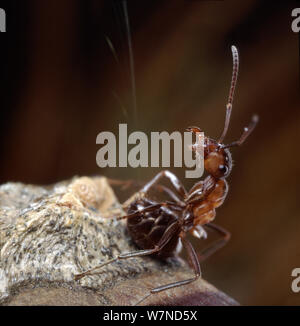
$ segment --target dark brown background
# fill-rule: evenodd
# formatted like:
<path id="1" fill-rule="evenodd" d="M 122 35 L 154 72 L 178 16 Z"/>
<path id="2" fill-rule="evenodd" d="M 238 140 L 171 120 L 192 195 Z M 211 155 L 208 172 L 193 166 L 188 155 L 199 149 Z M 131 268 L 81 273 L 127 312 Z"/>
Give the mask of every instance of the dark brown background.
<path id="1" fill-rule="evenodd" d="M 243 147 L 232 150 L 236 164 L 229 179 L 230 192 L 226 202 L 217 212 L 217 222 L 231 231 L 233 236 L 229 245 L 202 265 L 205 278 L 244 304 L 300 304 L 300 295 L 291 292 L 291 270 L 300 266 L 299 170 L 299 145 L 298 141 L 300 124 L 299 96 L 299 54 L 298 35 L 291 31 L 291 10 L 297 6 L 296 2 L 240 1 L 127 1 L 131 25 L 137 84 L 138 121 L 134 126 L 126 32 L 122 8 L 118 1 L 76 0 L 34 1 L 11 1 L 7 4 L 7 33 L 1 33 L 1 86 L 0 147 L 1 153 L 0 182 L 19 181 L 30 183 L 47 184 L 76 175 L 104 174 L 115 178 L 147 180 L 161 169 L 100 169 L 96 164 L 96 135 L 103 130 L 117 131 L 119 123 L 128 123 L 130 130 L 151 131 L 183 131 L 188 125 L 198 125 L 211 137 L 218 137 L 222 131 L 232 66 L 230 44 L 238 46 L 241 59 L 239 79 L 230 128 L 227 141 L 236 140 L 254 112 L 260 115 L 259 125 Z M 184 178 L 184 169 L 172 169 L 189 188 L 193 181 Z M 108 45 L 107 36 L 115 47 L 117 60 Z"/>

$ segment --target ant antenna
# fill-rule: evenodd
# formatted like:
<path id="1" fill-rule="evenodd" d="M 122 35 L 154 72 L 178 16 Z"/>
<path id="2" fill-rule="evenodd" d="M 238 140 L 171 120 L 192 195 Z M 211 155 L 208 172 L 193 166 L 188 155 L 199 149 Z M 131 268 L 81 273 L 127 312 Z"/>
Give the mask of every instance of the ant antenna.
<path id="1" fill-rule="evenodd" d="M 218 143 L 222 143 L 226 135 L 229 125 L 231 115 L 233 99 L 235 89 L 237 81 L 238 72 L 239 64 L 239 57 L 237 48 L 233 45 L 231 48 L 233 59 L 233 66 L 232 77 L 229 94 L 227 106 L 226 104 L 226 114 L 224 128 L 223 132 L 221 136 L 218 141 Z"/>
<path id="2" fill-rule="evenodd" d="M 238 146 L 242 145 L 249 135 L 251 134 L 259 120 L 259 119 L 258 115 L 254 115 L 251 120 L 251 121 L 248 126 L 244 128 L 244 131 L 241 136 L 239 140 L 235 141 L 230 144 L 223 146 L 223 148 L 227 148 L 231 147 Z"/>

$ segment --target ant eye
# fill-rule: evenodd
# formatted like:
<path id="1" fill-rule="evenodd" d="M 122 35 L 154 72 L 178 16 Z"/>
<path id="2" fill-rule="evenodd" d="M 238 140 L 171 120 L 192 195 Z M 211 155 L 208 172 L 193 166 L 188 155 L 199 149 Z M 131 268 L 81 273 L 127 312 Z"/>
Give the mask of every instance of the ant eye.
<path id="1" fill-rule="evenodd" d="M 219 165 L 219 170 L 222 174 L 226 174 L 228 170 L 228 168 L 224 165 Z"/>

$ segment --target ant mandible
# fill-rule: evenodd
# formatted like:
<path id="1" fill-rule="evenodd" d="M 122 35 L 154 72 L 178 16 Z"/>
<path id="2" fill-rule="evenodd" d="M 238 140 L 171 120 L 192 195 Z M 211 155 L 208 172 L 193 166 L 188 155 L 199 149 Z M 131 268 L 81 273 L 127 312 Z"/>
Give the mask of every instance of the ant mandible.
<path id="1" fill-rule="evenodd" d="M 187 192 L 180 180 L 172 173 L 166 170 L 159 173 L 138 192 L 135 196 L 124 203 L 124 208 L 127 214 L 120 219 L 127 219 L 127 227 L 130 235 L 135 243 L 141 250 L 121 254 L 114 258 L 105 262 L 94 268 L 80 274 L 75 275 L 76 280 L 88 275 L 92 275 L 94 271 L 106 265 L 122 259 L 151 255 L 164 259 L 177 254 L 182 244 L 186 250 L 195 273 L 194 277 L 152 288 L 147 295 L 138 302 L 140 303 L 152 294 L 194 282 L 201 276 L 200 262 L 225 245 L 230 238 L 230 233 L 221 227 L 212 223 L 216 215 L 215 209 L 223 203 L 228 191 L 228 184 L 226 180 L 232 169 L 232 161 L 229 148 L 242 145 L 258 123 L 258 116 L 254 115 L 249 125 L 245 128 L 240 139 L 229 144 L 222 144 L 228 129 L 232 109 L 233 97 L 237 80 L 239 64 L 239 58 L 237 48 L 232 45 L 233 69 L 225 120 L 224 129 L 218 141 L 204 136 L 204 168 L 208 175 L 204 180 L 199 181 Z M 185 237 L 188 232 L 199 238 L 206 238 L 206 229 L 210 229 L 219 233 L 222 237 L 205 249 L 198 255 L 191 244 Z M 147 195 L 152 187 L 158 187 L 170 197 L 169 201 L 159 203 L 148 198 Z M 175 191 L 157 184 L 162 177 L 167 178 L 173 186 Z M 201 130 L 197 127 L 191 127 L 187 130 L 197 135 Z M 197 147 L 195 143 L 191 149 L 197 153 Z"/>

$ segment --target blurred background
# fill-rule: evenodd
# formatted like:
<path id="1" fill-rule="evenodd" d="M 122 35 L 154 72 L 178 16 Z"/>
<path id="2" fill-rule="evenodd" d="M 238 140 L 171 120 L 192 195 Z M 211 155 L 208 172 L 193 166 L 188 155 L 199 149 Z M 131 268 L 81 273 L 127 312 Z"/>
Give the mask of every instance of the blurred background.
<path id="1" fill-rule="evenodd" d="M 127 123 L 129 132 L 136 130 L 149 134 L 153 131 L 184 131 L 187 126 L 200 126 L 211 138 L 217 138 L 222 131 L 232 68 L 231 45 L 237 45 L 240 55 L 240 71 L 229 132 L 225 141 L 236 140 L 255 112 L 260 116 L 260 122 L 255 131 L 243 146 L 232 150 L 235 166 L 229 178 L 230 192 L 223 206 L 217 210 L 216 222 L 232 232 L 232 239 L 226 247 L 202 264 L 203 277 L 244 305 L 300 305 L 300 295 L 291 291 L 291 270 L 300 266 L 299 147 L 300 114 L 299 105 L 299 36 L 291 30 L 291 12 L 298 2 L 279 1 L 275 2 L 249 0 L 239 1 L 161 0 L 127 1 L 135 68 L 137 115 L 132 94 L 132 78 L 123 5 L 121 1 L 77 0 L 33 1 L 8 1 L 0 6 L 7 11 L 7 32 L 0 35 L 1 51 L 0 182 L 4 183 L 10 181 L 39 184 L 48 184 L 77 175 L 105 175 L 117 179 L 147 181 L 162 169 L 156 168 L 99 168 L 96 163 L 96 154 L 100 147 L 96 143 L 96 136 L 103 130 L 117 133 L 119 123 Z M 196 180 L 184 178 L 185 168 L 170 168 L 189 189 Z"/>

